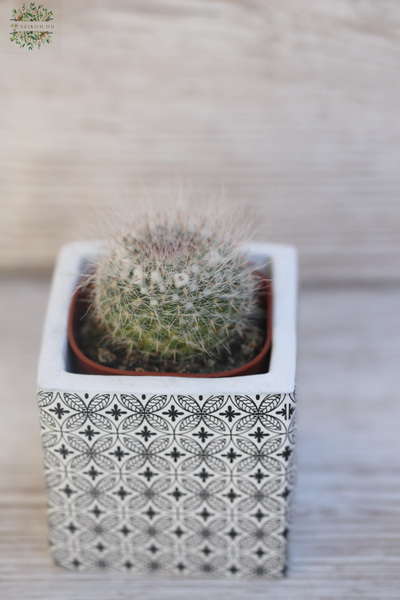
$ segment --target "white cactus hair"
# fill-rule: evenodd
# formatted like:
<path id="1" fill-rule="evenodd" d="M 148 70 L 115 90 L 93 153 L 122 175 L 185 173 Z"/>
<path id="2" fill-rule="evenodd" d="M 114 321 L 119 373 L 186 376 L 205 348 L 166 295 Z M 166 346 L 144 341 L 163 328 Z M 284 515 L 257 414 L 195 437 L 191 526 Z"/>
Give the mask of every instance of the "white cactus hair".
<path id="1" fill-rule="evenodd" d="M 242 335 L 248 324 L 249 315 L 254 312 L 257 281 L 241 247 L 249 232 L 242 215 L 234 220 L 226 210 L 205 210 L 203 202 L 201 211 L 186 207 L 146 211 L 116 231 L 103 254 L 98 258 L 95 270 L 90 277 L 91 291 L 91 313 L 103 334 L 103 342 L 124 355 L 127 360 L 139 357 L 144 366 L 152 358 L 157 357 L 161 363 L 191 363 L 200 357 L 216 355 L 222 348 L 229 348 L 230 340 Z"/>

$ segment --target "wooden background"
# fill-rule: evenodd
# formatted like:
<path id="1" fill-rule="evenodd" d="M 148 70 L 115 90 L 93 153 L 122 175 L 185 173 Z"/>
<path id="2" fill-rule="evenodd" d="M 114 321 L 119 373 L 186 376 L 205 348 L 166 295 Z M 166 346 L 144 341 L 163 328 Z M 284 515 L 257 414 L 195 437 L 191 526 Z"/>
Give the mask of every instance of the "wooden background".
<path id="1" fill-rule="evenodd" d="M 218 196 L 223 188 L 228 204 L 252 207 L 259 215 L 257 237 L 296 244 L 301 252 L 304 281 L 391 281 L 399 279 L 400 183 L 400 11 L 398 0 L 221 0 L 84 0 L 67 0 L 55 21 L 63 26 L 63 52 L 34 51 L 0 52 L 0 204 L 0 269 L 10 271 L 50 270 L 59 244 L 72 239 L 98 236 L 92 215 L 121 198 L 134 208 L 144 189 L 153 198 L 167 189 L 192 188 L 202 197 Z"/>
<path id="2" fill-rule="evenodd" d="M 87 0 L 67 0 L 62 6 L 63 52 L 8 50 L 4 39 L 0 51 L 0 579 L 0 600 L 203 600 L 400 600 L 400 467 L 398 365 L 400 350 L 399 294 L 400 290 L 400 4 L 396 0 Z M 279 582 L 197 582 L 132 578 L 128 576 L 67 573 L 53 566 L 48 551 L 42 461 L 35 401 L 35 372 L 50 275 L 58 247 L 65 241 L 98 236 L 105 209 L 125 203 L 133 213 L 146 196 L 161 202 L 183 190 L 189 192 L 189 203 L 223 194 L 234 211 L 239 207 L 258 213 L 256 236 L 264 240 L 292 243 L 300 248 L 302 288 L 300 317 L 298 481 L 293 522 L 289 578 Z M 0 28 L 9 17 L 5 1 L 0 3 Z"/>

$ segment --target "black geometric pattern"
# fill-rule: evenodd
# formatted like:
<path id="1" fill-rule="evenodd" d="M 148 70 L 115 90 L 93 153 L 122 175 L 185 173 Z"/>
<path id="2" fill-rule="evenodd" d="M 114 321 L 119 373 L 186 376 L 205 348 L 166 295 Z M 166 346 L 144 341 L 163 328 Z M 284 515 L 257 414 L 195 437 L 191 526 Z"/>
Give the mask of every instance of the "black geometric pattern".
<path id="1" fill-rule="evenodd" d="M 288 510 L 294 474 L 293 460 L 295 399 L 293 394 L 188 396 L 164 394 L 157 395 L 99 394 L 39 391 L 38 395 L 48 494 L 50 541 L 56 562 L 64 567 L 77 570 L 94 569 L 197 576 L 264 577 L 280 577 L 285 570 L 287 553 Z"/>

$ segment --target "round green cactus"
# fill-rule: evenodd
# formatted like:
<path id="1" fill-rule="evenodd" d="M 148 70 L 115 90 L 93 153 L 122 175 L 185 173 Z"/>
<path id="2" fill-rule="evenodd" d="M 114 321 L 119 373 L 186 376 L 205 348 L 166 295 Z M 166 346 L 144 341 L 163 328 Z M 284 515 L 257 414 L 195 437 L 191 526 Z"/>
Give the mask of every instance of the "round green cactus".
<path id="1" fill-rule="evenodd" d="M 206 356 L 212 356 L 229 346 L 232 339 L 242 335 L 248 324 L 249 315 L 254 312 L 257 282 L 245 255 L 240 249 L 234 232 L 221 227 L 220 223 L 204 219 L 195 223 L 182 215 L 173 219 L 162 217 L 156 222 L 149 221 L 137 228 L 129 227 L 115 235 L 113 241 L 99 259 L 91 281 L 92 286 L 91 311 L 102 334 L 102 340 L 108 347 L 118 351 L 127 361 L 140 358 L 143 365 L 156 358 L 162 363 L 191 363 Z"/>

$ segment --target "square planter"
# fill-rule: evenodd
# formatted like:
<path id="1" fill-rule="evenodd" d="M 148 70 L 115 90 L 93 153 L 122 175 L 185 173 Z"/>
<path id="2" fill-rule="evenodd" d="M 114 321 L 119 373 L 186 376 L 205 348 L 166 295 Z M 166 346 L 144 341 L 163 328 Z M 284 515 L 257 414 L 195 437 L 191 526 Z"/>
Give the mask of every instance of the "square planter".
<path id="1" fill-rule="evenodd" d="M 197 378 L 82 375 L 72 372 L 67 339 L 67 323 L 70 300 L 79 278 L 103 247 L 97 241 L 66 245 L 61 251 L 52 286 L 39 362 L 38 395 L 48 497 L 50 543 L 56 563 L 71 570 L 106 569 L 144 574 L 227 577 L 280 577 L 286 570 L 289 505 L 294 473 L 293 458 L 295 406 L 296 319 L 297 274 L 296 253 L 292 247 L 257 243 L 247 245 L 254 265 L 265 265 L 272 280 L 273 299 L 272 347 L 268 372 L 256 375 L 221 378 Z"/>

